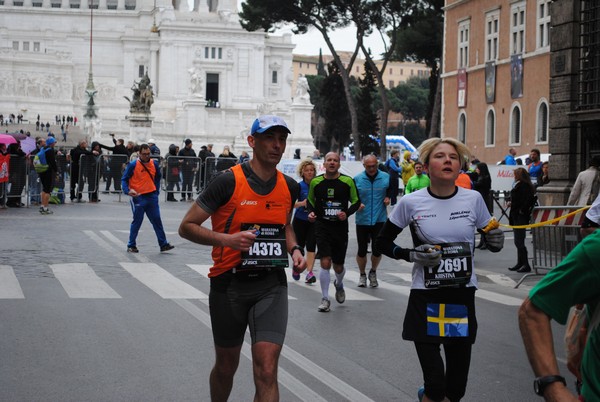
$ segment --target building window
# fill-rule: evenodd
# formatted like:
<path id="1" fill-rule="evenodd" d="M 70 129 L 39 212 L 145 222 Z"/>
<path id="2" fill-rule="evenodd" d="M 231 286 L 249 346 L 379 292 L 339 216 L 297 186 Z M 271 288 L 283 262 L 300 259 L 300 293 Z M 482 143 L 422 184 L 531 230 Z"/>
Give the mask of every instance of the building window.
<path id="1" fill-rule="evenodd" d="M 51 4 L 51 8 L 61 8 L 61 3 L 53 2 Z"/>
<path id="2" fill-rule="evenodd" d="M 144 76 L 145 72 L 145 66 L 143 65 L 138 65 L 138 77 L 140 78 Z"/>
<path id="3" fill-rule="evenodd" d="M 521 54 L 525 52 L 525 2 L 521 2 L 511 5 L 511 14 L 510 35 L 511 33 L 510 50 L 511 54 Z"/>
<path id="4" fill-rule="evenodd" d="M 600 45 L 600 35 L 596 34 L 600 23 L 600 2 L 581 2 L 581 11 L 580 18 L 581 24 L 579 28 L 580 32 L 579 41 L 581 48 L 579 58 L 579 105 L 579 110 L 586 110 L 595 109 L 600 107 L 600 55 L 597 50 Z"/>
<path id="5" fill-rule="evenodd" d="M 519 105 L 515 105 L 512 110 L 511 114 L 510 123 L 510 145 L 519 145 L 521 142 L 521 129 L 522 125 L 521 116 L 521 110 Z"/>
<path id="6" fill-rule="evenodd" d="M 42 3 L 40 2 L 33 2 L 32 5 L 32 7 L 42 7 Z"/>
<path id="7" fill-rule="evenodd" d="M 388 88 L 393 88 L 395 87 L 394 83 L 395 84 L 393 80 L 391 80 L 390 79 Z"/>
<path id="8" fill-rule="evenodd" d="M 23 51 L 29 51 L 29 47 L 30 43 L 28 42 L 23 42 Z"/>
<path id="9" fill-rule="evenodd" d="M 206 78 L 206 97 L 207 101 L 215 103 L 219 101 L 219 74 L 211 73 L 207 73 Z"/>
<path id="10" fill-rule="evenodd" d="M 33 42 L 33 51 L 36 52 L 40 52 L 40 42 Z"/>
<path id="11" fill-rule="evenodd" d="M 400 75 L 404 75 L 403 70 L 401 67 L 400 71 Z"/>
<path id="12" fill-rule="evenodd" d="M 111 10 L 115 10 L 117 9 L 118 1 L 119 0 L 107 0 L 107 9 Z"/>
<path id="13" fill-rule="evenodd" d="M 360 71 L 360 67 L 358 66 L 356 66 L 356 73 L 359 73 Z"/>
<path id="14" fill-rule="evenodd" d="M 550 0 L 537 0 L 537 47 L 540 48 L 548 47 L 549 45 L 550 10 L 549 9 L 550 4 Z"/>
<path id="15" fill-rule="evenodd" d="M 135 10 L 136 8 L 136 0 L 125 0 L 125 5 L 124 3 L 125 9 L 126 10 Z"/>
<path id="16" fill-rule="evenodd" d="M 303 67 L 303 63 L 301 62 L 299 62 L 299 68 L 302 68 Z"/>
<path id="17" fill-rule="evenodd" d="M 13 51 L 14 50 L 18 51 L 19 49 L 19 43 L 18 41 L 13 41 L 12 44 Z"/>
<path id="18" fill-rule="evenodd" d="M 536 142 L 540 143 L 544 143 L 548 141 L 548 105 L 545 100 L 541 100 L 543 101 L 539 104 L 537 116 L 536 138 Z"/>
<path id="19" fill-rule="evenodd" d="M 458 29 L 458 68 L 464 68 L 468 67 L 469 61 L 469 45 L 470 25 L 470 21 L 464 21 L 459 24 Z M 412 69 L 411 71 L 411 77 L 412 75 Z"/>
<path id="20" fill-rule="evenodd" d="M 466 115 L 465 113 L 461 113 L 459 117 L 458 126 L 458 140 L 463 143 L 466 143 Z"/>
<path id="21" fill-rule="evenodd" d="M 498 59 L 499 30 L 499 9 L 491 12 L 486 15 L 485 38 L 485 61 L 494 61 Z"/>
<path id="22" fill-rule="evenodd" d="M 222 59 L 222 49 L 220 46 L 219 48 L 213 47 L 205 47 L 205 50 L 204 55 L 205 59 Z"/>
<path id="23" fill-rule="evenodd" d="M 220 46 L 218 49 L 218 59 L 222 59 L 222 49 Z"/>
<path id="24" fill-rule="evenodd" d="M 393 74 L 393 69 L 391 68 L 390 67 L 389 72 L 390 75 Z"/>
<path id="25" fill-rule="evenodd" d="M 272 76 L 271 83 L 273 84 L 277 84 L 278 82 L 278 75 L 277 71 L 272 71 Z"/>
<path id="26" fill-rule="evenodd" d="M 494 146 L 495 144 L 495 114 L 493 109 L 489 109 L 487 114 L 486 121 L 486 135 L 485 139 L 486 141 L 485 145 L 488 146 Z"/>

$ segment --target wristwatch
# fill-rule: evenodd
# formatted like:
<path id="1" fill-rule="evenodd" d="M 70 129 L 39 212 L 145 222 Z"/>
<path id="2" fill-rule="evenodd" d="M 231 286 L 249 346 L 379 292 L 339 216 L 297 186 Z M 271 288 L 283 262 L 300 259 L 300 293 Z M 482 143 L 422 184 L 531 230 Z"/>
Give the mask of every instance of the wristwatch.
<path id="1" fill-rule="evenodd" d="M 559 375 L 552 375 L 550 376 L 537 377 L 534 381 L 534 390 L 536 394 L 540 396 L 544 396 L 544 391 L 547 386 L 555 382 L 562 382 L 566 387 L 566 382 L 565 378 Z"/>
<path id="2" fill-rule="evenodd" d="M 304 255 L 304 251 L 303 247 L 299 246 L 300 245 L 296 245 L 292 247 L 289 253 L 290 253 L 291 256 L 295 250 L 299 250 L 301 253 L 303 257 Z"/>

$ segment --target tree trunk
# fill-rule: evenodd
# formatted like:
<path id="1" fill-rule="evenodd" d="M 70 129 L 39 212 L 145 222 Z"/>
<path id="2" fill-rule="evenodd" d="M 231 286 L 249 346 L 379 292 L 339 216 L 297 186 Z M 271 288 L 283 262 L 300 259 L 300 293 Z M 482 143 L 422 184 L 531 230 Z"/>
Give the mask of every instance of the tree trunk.
<path id="1" fill-rule="evenodd" d="M 428 134 L 428 138 L 441 137 L 440 129 L 441 107 L 441 89 L 442 87 L 440 74 L 438 74 L 436 89 L 433 107 L 431 117 L 431 121 L 430 130 Z"/>

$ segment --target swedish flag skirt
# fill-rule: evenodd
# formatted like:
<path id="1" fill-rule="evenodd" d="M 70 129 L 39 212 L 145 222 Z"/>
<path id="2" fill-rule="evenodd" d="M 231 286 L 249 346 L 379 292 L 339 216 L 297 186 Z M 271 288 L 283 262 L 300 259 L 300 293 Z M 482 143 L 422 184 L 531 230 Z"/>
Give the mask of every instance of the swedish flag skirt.
<path id="1" fill-rule="evenodd" d="M 417 342 L 440 343 L 475 343 L 477 328 L 474 300 L 476 288 L 472 287 L 458 288 L 432 289 L 431 290 L 417 289 L 411 290 L 403 327 L 403 339 Z"/>

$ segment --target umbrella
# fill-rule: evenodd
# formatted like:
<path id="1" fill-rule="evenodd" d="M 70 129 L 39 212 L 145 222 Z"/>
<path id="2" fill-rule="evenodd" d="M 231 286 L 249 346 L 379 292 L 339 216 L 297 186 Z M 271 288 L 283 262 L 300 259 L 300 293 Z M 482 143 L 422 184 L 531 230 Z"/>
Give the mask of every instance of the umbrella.
<path id="1" fill-rule="evenodd" d="M 14 132 L 16 133 L 6 133 L 6 135 L 10 135 L 11 136 L 18 140 L 22 140 L 29 137 L 26 136 L 28 135 L 18 132 Z"/>
<path id="2" fill-rule="evenodd" d="M 13 136 L 5 134 L 0 134 L 0 143 L 8 145 L 10 144 L 17 143 L 17 141 Z"/>

